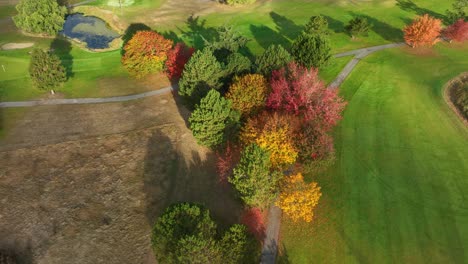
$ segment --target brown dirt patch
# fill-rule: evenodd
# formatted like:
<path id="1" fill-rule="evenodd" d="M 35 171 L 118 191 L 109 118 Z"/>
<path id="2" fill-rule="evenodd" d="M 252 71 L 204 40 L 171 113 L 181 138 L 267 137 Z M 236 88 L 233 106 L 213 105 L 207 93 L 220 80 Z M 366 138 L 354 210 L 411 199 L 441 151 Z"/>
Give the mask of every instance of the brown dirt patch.
<path id="1" fill-rule="evenodd" d="M 168 95 L 132 102 L 111 104 L 37 107 L 30 109 L 0 143 L 0 248 L 14 250 L 19 257 L 30 258 L 35 263 L 147 263 L 151 261 L 150 238 L 151 225 L 164 208 L 171 203 L 178 201 L 189 201 L 204 204 L 210 209 L 215 219 L 229 225 L 239 217 L 240 205 L 231 192 L 218 186 L 213 161 L 213 153 L 197 145 L 182 117 L 187 114 L 186 110 L 177 106 L 172 97 Z"/>

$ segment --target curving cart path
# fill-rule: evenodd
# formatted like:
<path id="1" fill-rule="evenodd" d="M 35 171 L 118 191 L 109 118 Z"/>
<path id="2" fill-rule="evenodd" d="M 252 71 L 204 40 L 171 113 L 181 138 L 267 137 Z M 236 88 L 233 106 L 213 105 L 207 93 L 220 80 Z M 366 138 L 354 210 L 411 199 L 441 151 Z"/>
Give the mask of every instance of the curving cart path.
<path id="1" fill-rule="evenodd" d="M 94 104 L 101 103 L 122 102 L 134 100 L 157 95 L 166 94 L 174 91 L 178 88 L 170 86 L 157 90 L 138 94 L 122 96 L 99 98 L 88 98 L 66 99 L 54 99 L 40 100 L 24 101 L 4 102 L 0 102 L 0 108 L 27 107 L 46 105 L 57 105 L 80 104 Z M 330 90 L 339 87 L 359 62 L 363 58 L 374 52 L 385 49 L 398 47 L 406 45 L 403 43 L 393 43 L 389 44 L 359 49 L 337 54 L 333 55 L 336 58 L 347 56 L 355 56 L 345 67 L 338 76 L 329 86 Z"/>

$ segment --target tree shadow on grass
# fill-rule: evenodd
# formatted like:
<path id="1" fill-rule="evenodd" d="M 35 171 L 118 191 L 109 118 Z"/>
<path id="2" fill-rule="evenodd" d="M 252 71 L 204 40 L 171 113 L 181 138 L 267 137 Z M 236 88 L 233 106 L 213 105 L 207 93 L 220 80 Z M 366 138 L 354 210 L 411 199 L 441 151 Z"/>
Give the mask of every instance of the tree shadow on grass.
<path id="1" fill-rule="evenodd" d="M 335 19 L 329 16 L 323 15 L 322 16 L 328 21 L 329 29 L 336 33 L 341 33 L 345 31 L 345 24 L 341 21 Z"/>
<path id="2" fill-rule="evenodd" d="M 165 128 L 153 132 L 148 141 L 144 169 L 144 190 L 146 197 L 146 214 L 149 224 L 153 225 L 157 217 L 163 213 L 166 207 L 172 204 L 182 202 L 189 202 L 201 204 L 208 208 L 214 219 L 219 220 L 220 227 L 225 227 L 238 221 L 242 206 L 234 195 L 233 191 L 219 185 L 215 167 L 215 160 L 214 153 L 207 151 L 194 145 L 191 133 L 184 128 L 181 132 L 177 129 Z M 179 107 L 185 108 L 179 104 Z"/>
<path id="3" fill-rule="evenodd" d="M 74 76 L 73 69 L 73 56 L 71 55 L 72 45 L 68 40 L 62 37 L 56 37 L 51 43 L 50 48 L 60 59 L 62 63 L 63 66 L 65 67 L 67 78 L 70 78 Z"/>
<path id="4" fill-rule="evenodd" d="M 298 25 L 293 21 L 275 12 L 270 12 L 270 15 L 276 25 L 276 28 L 279 33 L 280 34 L 285 37 L 290 39 L 291 40 L 295 39 L 301 32 L 303 29 L 303 27 Z"/>
<path id="5" fill-rule="evenodd" d="M 250 29 L 256 41 L 262 48 L 267 49 L 270 45 L 275 44 L 279 44 L 286 48 L 290 46 L 290 41 L 287 39 L 282 35 L 270 28 L 266 26 L 262 25 L 254 25 L 250 24 Z"/>
<path id="6" fill-rule="evenodd" d="M 412 12 L 418 15 L 422 15 L 427 14 L 440 20 L 444 21 L 448 20 L 446 16 L 429 9 L 424 8 L 420 7 L 415 3 L 411 0 L 396 0 L 396 6 L 400 7 L 401 9 L 405 11 Z"/>
<path id="7" fill-rule="evenodd" d="M 183 36 L 184 36 L 189 40 L 191 45 L 197 49 L 201 49 L 205 47 L 205 41 L 210 42 L 218 38 L 218 33 L 215 27 L 210 27 L 206 25 L 206 19 L 200 19 L 200 17 L 195 17 L 192 15 L 187 18 L 185 23 L 187 29 L 185 30 L 179 28 L 179 30 Z"/>
<path id="8" fill-rule="evenodd" d="M 354 17 L 362 17 L 366 19 L 368 19 L 367 20 L 371 26 L 371 30 L 382 37 L 384 39 L 388 41 L 395 42 L 401 42 L 403 39 L 403 34 L 402 30 L 395 27 L 385 22 L 379 20 L 373 17 L 371 17 L 367 15 L 359 14 L 352 12 L 349 13 Z"/>
<path id="9" fill-rule="evenodd" d="M 30 264 L 35 263 L 34 261 L 32 249 L 30 240 L 24 241 L 20 239 L 15 239 L 14 235 L 9 234 L 9 232 L 4 232 L 0 230 L 0 263 L 10 264 Z M 6 261 L 9 260 L 10 262 Z"/>

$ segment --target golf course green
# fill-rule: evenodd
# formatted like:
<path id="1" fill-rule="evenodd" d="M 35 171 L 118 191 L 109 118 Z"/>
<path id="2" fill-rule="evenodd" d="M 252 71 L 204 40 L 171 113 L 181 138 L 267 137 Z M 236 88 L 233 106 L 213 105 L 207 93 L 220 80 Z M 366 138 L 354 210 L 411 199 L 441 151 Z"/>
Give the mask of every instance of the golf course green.
<path id="1" fill-rule="evenodd" d="M 281 232 L 283 251 L 279 263 L 465 263 L 468 259 L 468 171 L 468 128 L 462 124 L 444 102 L 441 91 L 445 83 L 468 68 L 468 58 L 459 55 L 468 53 L 467 47 L 452 48 L 447 44 L 441 44 L 420 54 L 409 48 L 380 51 L 361 61 L 341 87 L 341 93 L 348 102 L 343 119 L 335 134 L 337 160 L 335 165 L 327 174 L 314 177 L 322 187 L 323 195 L 316 213 L 316 218 L 311 224 L 296 224 L 284 218 Z"/>

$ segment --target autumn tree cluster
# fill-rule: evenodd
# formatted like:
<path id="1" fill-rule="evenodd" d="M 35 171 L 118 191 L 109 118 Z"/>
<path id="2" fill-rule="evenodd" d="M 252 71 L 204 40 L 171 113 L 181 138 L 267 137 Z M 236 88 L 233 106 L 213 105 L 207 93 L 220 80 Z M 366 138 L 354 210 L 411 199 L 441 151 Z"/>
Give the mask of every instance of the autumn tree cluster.
<path id="1" fill-rule="evenodd" d="M 122 49 L 122 64 L 128 71 L 131 75 L 137 78 L 142 78 L 149 74 L 161 72 L 165 71 L 169 79 L 175 82 L 180 78 L 185 65 L 195 50 L 182 43 L 178 43 L 174 44 L 172 40 L 167 39 L 162 35 L 145 27 L 141 27 L 141 30 L 138 30 L 132 34 L 130 39 L 126 42 Z"/>
<path id="2" fill-rule="evenodd" d="M 335 90 L 329 90 L 318 74 L 318 67 L 325 65 L 331 59 L 328 37 L 331 33 L 328 29 L 328 22 L 323 16 L 312 17 L 301 34 L 291 48 L 292 54 L 280 45 L 272 45 L 266 49 L 264 53 L 255 58 L 244 55 L 248 39 L 242 36 L 230 26 L 224 26 L 216 29 L 216 35 L 211 42 L 206 42 L 204 48 L 197 50 L 190 58 L 183 69 L 179 83 L 179 93 L 184 99 L 188 107 L 193 110 L 189 120 L 190 129 L 200 145 L 216 150 L 217 156 L 217 166 L 220 182 L 232 186 L 246 207 L 246 211 L 258 213 L 251 216 L 261 227 L 263 211 L 280 197 L 278 205 L 294 220 L 310 221 L 313 216 L 312 212 L 319 198 L 320 189 L 317 184 L 294 180 L 294 186 L 287 183 L 297 175 L 302 175 L 300 169 L 304 163 L 313 166 L 324 160 L 330 160 L 334 157 L 333 140 L 330 133 L 340 119 L 345 103 Z M 297 203 L 300 208 L 293 207 L 288 201 L 305 197 Z M 250 232 L 259 237 L 259 228 L 249 227 Z M 297 216 L 291 216 L 297 212 Z"/>

